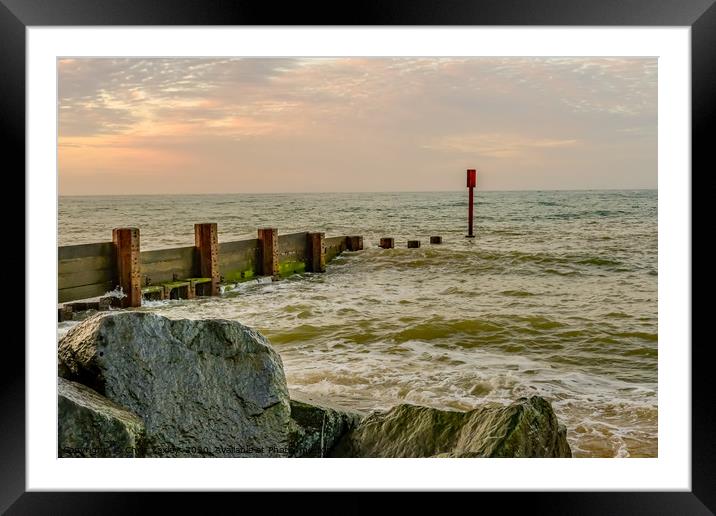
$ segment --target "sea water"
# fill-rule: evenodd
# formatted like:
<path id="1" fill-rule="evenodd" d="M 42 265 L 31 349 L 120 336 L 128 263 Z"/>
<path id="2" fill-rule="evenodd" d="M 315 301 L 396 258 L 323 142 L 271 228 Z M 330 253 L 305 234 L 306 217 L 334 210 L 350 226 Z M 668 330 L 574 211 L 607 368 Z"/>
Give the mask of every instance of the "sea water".
<path id="1" fill-rule="evenodd" d="M 193 245 L 193 223 L 218 222 L 220 241 L 255 238 L 258 227 L 278 227 L 280 234 L 302 231 L 324 231 L 327 236 L 364 235 L 364 251 L 343 253 L 321 274 L 299 274 L 278 282 L 248 281 L 219 297 L 146 303 L 141 309 L 176 318 L 225 318 L 240 321 L 264 333 L 281 355 L 290 389 L 329 397 L 338 403 L 365 410 L 384 409 L 400 402 L 464 411 L 488 401 L 506 403 L 519 397 L 540 394 L 549 400 L 564 424 L 575 456 L 602 457 L 657 456 L 657 191 L 571 191 L 477 192 L 474 239 L 467 239 L 467 192 L 174 195 L 170 196 L 60 197 L 58 245 L 110 241 L 112 227 L 140 227 L 142 250 Z M 380 237 L 395 237 L 395 250 L 377 248 Z M 406 249 L 407 239 L 422 240 L 420 249 Z M 442 235 L 442 245 L 429 245 L 430 235 Z M 60 324 L 62 334 L 72 323 Z"/>

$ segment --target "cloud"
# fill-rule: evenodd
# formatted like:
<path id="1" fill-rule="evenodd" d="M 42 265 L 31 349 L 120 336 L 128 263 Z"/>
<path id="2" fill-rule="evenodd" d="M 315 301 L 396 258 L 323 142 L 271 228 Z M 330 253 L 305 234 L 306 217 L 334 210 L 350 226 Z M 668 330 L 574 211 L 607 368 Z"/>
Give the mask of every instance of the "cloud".
<path id="1" fill-rule="evenodd" d="M 533 138 L 523 135 L 496 133 L 478 133 L 474 134 L 453 135 L 445 137 L 430 145 L 426 145 L 426 148 L 446 152 L 457 152 L 492 158 L 512 158 L 523 155 L 534 150 L 572 147 L 580 143 L 575 139 L 555 139 Z"/>
<path id="2" fill-rule="evenodd" d="M 164 178 L 183 169 L 188 190 L 216 191 L 233 184 L 259 192 L 277 188 L 268 179 L 278 166 L 312 178 L 310 182 L 331 191 L 348 187 L 334 177 L 334 169 L 350 167 L 358 171 L 385 170 L 373 178 L 376 188 L 414 189 L 451 187 L 443 171 L 471 160 L 491 160 L 496 168 L 512 166 L 510 174 L 502 174 L 496 188 L 536 187 L 541 177 L 547 184 L 555 174 L 581 174 L 585 186 L 593 180 L 592 163 L 602 163 L 599 180 L 622 184 L 625 179 L 606 159 L 642 157 L 630 172 L 643 185 L 656 185 L 657 60 L 653 58 L 458 58 L 70 58 L 58 60 L 60 187 L 71 184 L 71 193 L 103 191 L 101 175 L 93 180 L 92 167 L 134 177 L 140 169 L 159 194 L 166 185 Z M 531 175 L 528 184 L 514 169 L 526 158 L 549 165 L 549 176 Z M 591 166 L 574 167 L 579 158 Z"/>

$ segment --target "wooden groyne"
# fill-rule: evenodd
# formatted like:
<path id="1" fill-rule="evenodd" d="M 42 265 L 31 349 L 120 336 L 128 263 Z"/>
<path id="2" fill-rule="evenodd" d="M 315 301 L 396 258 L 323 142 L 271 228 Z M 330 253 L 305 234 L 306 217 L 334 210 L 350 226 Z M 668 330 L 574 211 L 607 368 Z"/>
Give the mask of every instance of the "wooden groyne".
<path id="1" fill-rule="evenodd" d="M 324 272 L 327 263 L 344 251 L 358 251 L 364 249 L 362 236 L 339 236 L 326 238 L 323 232 L 301 232 L 279 236 L 277 228 L 260 228 L 256 239 L 219 243 L 217 223 L 195 224 L 195 245 L 191 246 L 148 251 L 140 251 L 140 233 L 138 228 L 119 228 L 112 230 L 113 241 L 58 247 L 58 303 L 100 297 L 120 286 L 125 296 L 111 300 L 119 307 L 139 307 L 143 299 L 189 299 L 199 296 L 219 295 L 221 284 L 233 284 L 261 276 L 277 279 L 296 273 L 309 272 Z M 96 303 L 100 309 L 108 303 L 106 297 Z"/>

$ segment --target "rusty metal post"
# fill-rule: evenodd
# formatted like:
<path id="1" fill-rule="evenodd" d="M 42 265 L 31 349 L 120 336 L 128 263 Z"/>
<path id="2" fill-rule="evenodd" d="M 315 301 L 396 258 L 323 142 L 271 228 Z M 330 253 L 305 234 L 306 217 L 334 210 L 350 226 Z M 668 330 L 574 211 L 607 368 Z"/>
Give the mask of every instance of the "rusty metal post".
<path id="1" fill-rule="evenodd" d="M 346 244 L 347 250 L 352 251 L 356 251 L 363 250 L 363 236 L 346 236 Z"/>
<path id="2" fill-rule="evenodd" d="M 66 304 L 58 307 L 58 322 L 70 321 L 73 320 L 73 310 L 71 305 Z"/>
<path id="3" fill-rule="evenodd" d="M 386 237 L 385 238 L 381 238 L 380 241 L 379 247 L 383 248 L 384 249 L 390 249 L 394 248 L 394 238 Z"/>
<path id="4" fill-rule="evenodd" d="M 270 276 L 275 279 L 279 278 L 279 262 L 278 239 L 278 228 L 262 228 L 258 230 L 258 236 L 261 256 L 260 261 L 260 275 L 266 276 Z"/>
<path id="5" fill-rule="evenodd" d="M 141 306 L 141 299 L 140 254 L 140 234 L 138 228 L 115 228 L 113 231 L 113 240 L 116 249 L 117 263 L 117 283 L 122 289 L 126 297 L 121 299 L 121 305 L 123 308 L 130 307 L 137 307 Z"/>
<path id="6" fill-rule="evenodd" d="M 220 291 L 219 255 L 218 254 L 218 227 L 216 223 L 202 223 L 194 225 L 195 235 L 195 247 L 197 248 L 198 260 L 198 276 L 204 278 L 211 278 L 210 291 L 209 295 L 214 296 L 219 295 Z M 194 291 L 194 285 L 190 285 L 190 291 Z"/>
<path id="7" fill-rule="evenodd" d="M 469 238 L 474 238 L 473 227 L 473 206 L 474 196 L 473 191 L 476 185 L 476 169 L 467 169 L 467 186 L 469 190 L 469 196 L 468 219 L 468 235 L 465 236 Z"/>
<path id="8" fill-rule="evenodd" d="M 325 233 L 321 232 L 308 232 L 307 235 L 308 272 L 325 272 L 326 262 Z"/>

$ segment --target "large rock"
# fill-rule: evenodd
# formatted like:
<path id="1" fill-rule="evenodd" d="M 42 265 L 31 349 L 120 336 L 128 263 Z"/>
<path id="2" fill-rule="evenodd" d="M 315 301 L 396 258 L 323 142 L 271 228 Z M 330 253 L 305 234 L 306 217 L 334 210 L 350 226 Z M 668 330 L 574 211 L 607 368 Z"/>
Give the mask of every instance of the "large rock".
<path id="1" fill-rule="evenodd" d="M 326 457 L 341 437 L 354 428 L 364 416 L 357 412 L 344 409 L 322 400 L 304 394 L 292 393 L 291 403 L 291 424 L 289 434 L 289 449 L 291 457 Z"/>
<path id="2" fill-rule="evenodd" d="M 140 457 L 144 455 L 145 437 L 144 424 L 138 416 L 128 411 L 84 385 L 58 378 L 58 457 Z"/>
<path id="3" fill-rule="evenodd" d="M 427 407 L 404 404 L 397 406 L 386 412 L 372 414 L 361 422 L 357 428 L 346 435 L 334 448 L 331 455 L 337 457 L 571 457 L 571 451 L 566 439 L 566 428 L 559 424 L 549 402 L 540 397 L 522 398 L 507 406 L 490 404 L 467 412 L 445 411 Z"/>
<path id="4" fill-rule="evenodd" d="M 91 387 L 114 402 L 137 414 L 144 421 L 147 437 L 147 456 L 180 457 L 186 456 L 267 457 L 288 455 L 289 398 L 281 360 L 265 338 L 254 330 L 234 321 L 222 320 L 171 320 L 155 314 L 129 311 L 99 314 L 88 319 L 70 330 L 60 341 L 58 354 L 60 375 Z"/>

